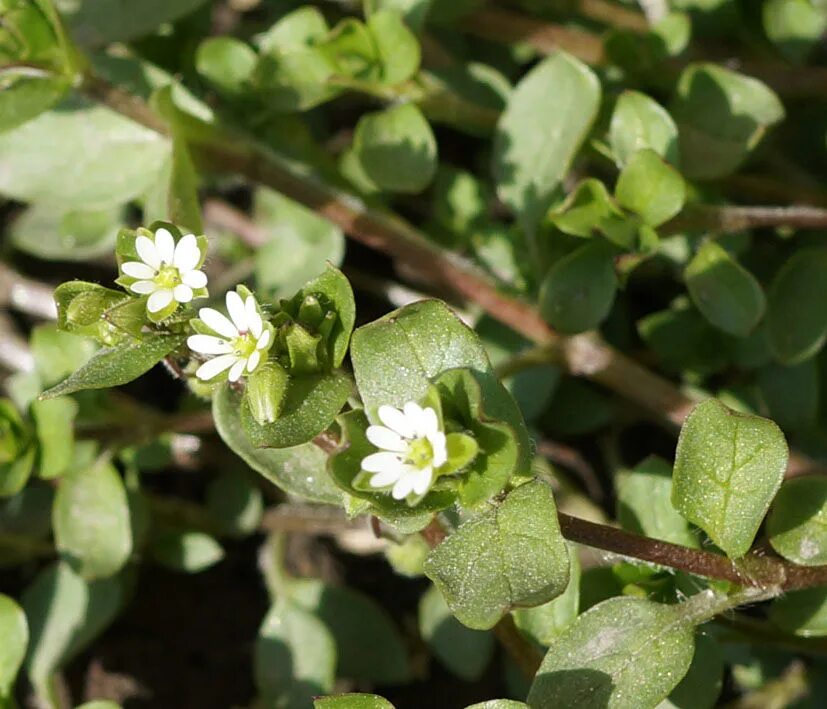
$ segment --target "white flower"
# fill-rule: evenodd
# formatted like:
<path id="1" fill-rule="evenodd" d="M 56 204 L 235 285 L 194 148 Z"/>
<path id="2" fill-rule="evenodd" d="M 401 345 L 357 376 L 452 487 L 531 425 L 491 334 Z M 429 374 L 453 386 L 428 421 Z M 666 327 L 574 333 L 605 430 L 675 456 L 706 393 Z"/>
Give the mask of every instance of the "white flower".
<path id="1" fill-rule="evenodd" d="M 226 304 L 231 320 L 213 308 L 201 308 L 199 312 L 199 320 L 218 335 L 196 334 L 189 337 L 187 343 L 190 349 L 197 353 L 211 357 L 196 370 L 196 378 L 206 381 L 229 369 L 228 379 L 232 382 L 237 382 L 245 372 L 252 373 L 262 361 L 262 355 L 272 346 L 273 338 L 272 327 L 269 323 L 265 324 L 259 312 L 256 300 L 252 295 L 248 295 L 245 300 L 235 291 L 229 291 L 226 295 Z"/>
<path id="2" fill-rule="evenodd" d="M 128 286 L 129 290 L 140 295 L 149 294 L 147 309 L 150 313 L 156 313 L 163 310 L 174 301 L 178 303 L 188 303 L 194 298 L 194 289 L 204 288 L 207 283 L 207 276 L 197 268 L 201 258 L 201 254 L 196 237 L 192 234 L 185 235 L 175 244 L 172 234 L 165 228 L 158 228 L 155 233 L 154 240 L 140 234 L 136 239 L 135 246 L 141 261 L 131 261 L 122 264 L 121 270 L 124 275 L 138 280 Z"/>
<path id="3" fill-rule="evenodd" d="M 412 493 L 424 496 L 434 480 L 434 471 L 447 462 L 446 434 L 440 429 L 437 414 L 433 408 L 421 406 L 414 402 L 407 402 L 401 410 L 385 405 L 378 408 L 378 416 L 384 425 L 370 425 L 366 432 L 368 440 L 381 451 L 365 456 L 361 464 L 362 469 L 371 474 L 370 487 L 383 488 L 393 485 L 392 496 L 400 501 Z"/>

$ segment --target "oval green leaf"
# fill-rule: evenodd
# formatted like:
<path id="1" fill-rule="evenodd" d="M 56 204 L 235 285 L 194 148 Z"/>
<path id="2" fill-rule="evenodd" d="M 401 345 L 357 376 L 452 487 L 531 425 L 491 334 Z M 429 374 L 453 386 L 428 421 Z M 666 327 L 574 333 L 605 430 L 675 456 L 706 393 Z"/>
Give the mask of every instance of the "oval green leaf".
<path id="1" fill-rule="evenodd" d="M 781 485 L 788 458 L 788 449 L 783 433 L 774 422 L 764 418 L 742 414 L 732 411 L 715 399 L 710 399 L 695 407 L 683 425 L 677 447 L 673 482 L 672 503 L 685 518 L 701 527 L 719 547 L 731 557 L 741 557 L 748 551 L 773 498 Z"/>
<path id="2" fill-rule="evenodd" d="M 29 638 L 28 624 L 24 612 L 16 602 L 8 596 L 0 594 L 0 648 L 0 703 L 10 694 L 18 672 L 23 662 L 25 656 Z"/>
<path id="3" fill-rule="evenodd" d="M 625 166 L 636 152 L 643 149 L 651 149 L 673 165 L 678 165 L 678 131 L 670 115 L 662 106 L 645 94 L 634 91 L 624 91 L 618 100 L 611 118 L 609 134 L 609 142 L 615 159 L 619 167 Z"/>
<path id="4" fill-rule="evenodd" d="M 767 533 L 771 545 L 781 556 L 795 563 L 807 566 L 813 566 L 827 564 L 827 476 L 813 475 L 787 480 L 778 492 L 767 520 Z"/>

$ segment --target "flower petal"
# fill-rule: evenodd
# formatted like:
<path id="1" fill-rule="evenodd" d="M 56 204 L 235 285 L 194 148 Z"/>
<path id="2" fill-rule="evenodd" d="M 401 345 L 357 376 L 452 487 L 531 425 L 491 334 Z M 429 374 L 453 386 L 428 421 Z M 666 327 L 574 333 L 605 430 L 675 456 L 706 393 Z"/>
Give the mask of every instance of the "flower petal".
<path id="1" fill-rule="evenodd" d="M 142 295 L 152 293 L 158 290 L 158 285 L 154 281 L 148 280 L 143 280 L 141 281 L 137 281 L 129 286 L 129 289 L 133 292 Z"/>
<path id="2" fill-rule="evenodd" d="M 162 263 L 169 265 L 173 262 L 175 247 L 175 243 L 172 235 L 167 229 L 162 227 L 155 231 L 155 246 L 158 256 Z"/>
<path id="3" fill-rule="evenodd" d="M 261 350 L 267 349 L 270 343 L 271 335 L 271 330 L 265 330 L 258 339 L 256 345 L 256 349 Z"/>
<path id="4" fill-rule="evenodd" d="M 422 413 L 420 419 L 420 427 L 418 433 L 422 436 L 429 436 L 439 431 L 439 423 L 437 415 L 434 409 L 430 407 L 426 407 L 422 409 Z"/>
<path id="5" fill-rule="evenodd" d="M 383 424 L 404 438 L 412 438 L 416 435 L 416 430 L 402 411 L 391 406 L 385 405 L 379 407 L 378 411 L 378 415 Z"/>
<path id="6" fill-rule="evenodd" d="M 150 312 L 155 313 L 160 311 L 167 307 L 173 300 L 173 291 L 170 289 L 158 289 L 151 294 L 147 302 L 147 310 Z"/>
<path id="7" fill-rule="evenodd" d="M 204 381 L 210 380 L 222 372 L 231 367 L 239 360 L 238 356 L 234 354 L 225 354 L 209 360 L 200 366 L 196 372 L 196 377 Z"/>
<path id="8" fill-rule="evenodd" d="M 124 274 L 133 278 L 144 279 L 150 279 L 154 278 L 157 272 L 154 268 L 144 263 L 136 261 L 131 261 L 122 264 L 121 269 Z"/>
<path id="9" fill-rule="evenodd" d="M 199 319 L 210 328 L 222 336 L 229 338 L 235 338 L 239 336 L 238 330 L 227 317 L 218 311 L 212 308 L 201 308 L 199 311 Z"/>
<path id="10" fill-rule="evenodd" d="M 239 332 L 244 333 L 248 331 L 248 326 L 246 312 L 242 298 L 236 291 L 228 291 L 226 295 L 226 304 L 231 319 Z"/>
<path id="11" fill-rule="evenodd" d="M 247 360 L 242 358 L 235 362 L 229 371 L 228 378 L 230 382 L 236 382 L 239 380 L 243 373 Z"/>
<path id="12" fill-rule="evenodd" d="M 362 469 L 372 473 L 379 473 L 388 470 L 393 470 L 399 472 L 405 469 L 405 465 L 400 459 L 398 455 L 390 452 L 379 452 L 368 455 L 361 462 Z"/>
<path id="13" fill-rule="evenodd" d="M 181 274 L 181 279 L 184 284 L 194 289 L 202 288 L 207 285 L 207 276 L 203 272 L 195 270 L 191 270 Z"/>
<path id="14" fill-rule="evenodd" d="M 146 236 L 140 235 L 136 238 L 135 245 L 136 249 L 139 256 L 144 263 L 156 270 L 160 268 L 161 262 L 154 242 Z"/>
<path id="15" fill-rule="evenodd" d="M 431 443 L 432 451 L 432 464 L 436 469 L 443 465 L 447 460 L 447 441 L 445 433 L 441 431 L 436 431 L 427 435 L 427 439 Z"/>
<path id="16" fill-rule="evenodd" d="M 198 246 L 196 237 L 192 234 L 187 234 L 175 245 L 173 261 L 173 265 L 178 268 L 180 272 L 187 272 L 196 268 L 201 257 L 201 253 Z"/>
<path id="17" fill-rule="evenodd" d="M 372 425 L 367 428 L 366 434 L 367 438 L 372 444 L 378 448 L 399 453 L 404 453 L 407 449 L 407 445 L 399 434 L 384 426 Z"/>
<path id="18" fill-rule="evenodd" d="M 258 310 L 257 304 L 255 298 L 252 296 L 248 296 L 245 302 L 245 307 L 249 331 L 257 338 L 262 334 L 263 322 Z"/>
<path id="19" fill-rule="evenodd" d="M 424 468 L 411 475 L 413 482 L 412 484 L 413 490 L 416 494 L 421 495 L 425 494 L 431 485 L 433 474 L 433 469 L 430 465 Z"/>
<path id="20" fill-rule="evenodd" d="M 394 499 L 401 500 L 407 497 L 413 490 L 416 479 L 415 475 L 408 472 L 401 476 L 394 486 L 392 492 L 392 496 Z"/>
<path id="21" fill-rule="evenodd" d="M 372 475 L 369 482 L 370 486 L 374 488 L 378 488 L 385 487 L 394 483 L 399 479 L 400 473 L 403 471 L 390 470 L 386 470 L 382 472 Z"/>
<path id="22" fill-rule="evenodd" d="M 403 411 L 409 423 L 414 430 L 414 436 L 422 436 L 422 430 L 425 424 L 424 417 L 424 412 L 421 406 L 415 402 L 411 401 L 404 404 Z"/>
<path id="23" fill-rule="evenodd" d="M 232 344 L 220 338 L 209 335 L 197 334 L 188 337 L 187 342 L 188 347 L 193 351 L 198 353 L 211 355 L 228 354 L 233 352 Z"/>
<path id="24" fill-rule="evenodd" d="M 248 372 L 251 373 L 256 369 L 261 359 L 261 355 L 259 351 L 254 351 L 248 358 L 246 367 Z"/>
<path id="25" fill-rule="evenodd" d="M 180 284 L 174 288 L 173 292 L 175 300 L 180 303 L 187 303 L 191 301 L 193 297 L 193 291 L 188 285 Z"/>

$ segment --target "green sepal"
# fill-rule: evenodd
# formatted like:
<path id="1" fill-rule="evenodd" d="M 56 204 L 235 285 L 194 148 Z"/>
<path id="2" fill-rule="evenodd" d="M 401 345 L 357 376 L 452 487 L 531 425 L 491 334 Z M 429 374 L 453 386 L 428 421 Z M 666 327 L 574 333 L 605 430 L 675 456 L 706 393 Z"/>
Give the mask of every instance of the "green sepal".
<path id="1" fill-rule="evenodd" d="M 521 441 L 513 427 L 498 418 L 501 411 L 494 413 L 492 403 L 504 393 L 504 389 L 495 377 L 471 369 L 454 369 L 442 373 L 435 381 L 441 400 L 445 419 L 461 427 L 471 435 L 459 434 L 471 439 L 477 449 L 463 467 L 467 467 L 461 477 L 459 488 L 459 500 L 464 507 L 473 507 L 483 503 L 503 490 L 512 476 L 525 468 Z M 465 455 L 471 454 L 471 448 L 464 444 Z M 446 474 L 441 467 L 438 473 Z"/>
<path id="2" fill-rule="evenodd" d="M 408 502 L 396 500 L 389 494 L 365 485 L 367 474 L 361 468 L 362 459 L 377 451 L 365 436 L 369 423 L 363 410 L 354 410 L 339 416 L 337 420 L 341 430 L 341 446 L 328 458 L 328 471 L 333 481 L 352 497 L 369 503 L 371 512 L 390 524 L 410 532 L 424 528 L 429 522 L 434 513 L 451 506 L 456 498 L 456 491 L 435 485 L 412 507 Z"/>
<path id="3" fill-rule="evenodd" d="M 290 323 L 281 330 L 282 339 L 287 349 L 290 372 L 297 375 L 301 375 L 317 373 L 323 369 L 321 354 L 322 336 L 317 334 L 312 334 L 303 327 L 295 323 Z"/>
<path id="4" fill-rule="evenodd" d="M 270 360 L 247 377 L 247 383 L 244 394 L 245 401 L 256 422 L 262 426 L 274 423 L 281 415 L 290 381 L 290 377 L 285 369 L 275 361 Z"/>
<path id="5" fill-rule="evenodd" d="M 259 448 L 285 448 L 299 445 L 311 441 L 330 426 L 344 406 L 353 390 L 352 381 L 345 373 L 337 372 L 291 377 L 284 393 L 279 418 L 271 423 L 260 424 L 251 410 L 249 398 L 244 396 L 241 407 L 241 418 L 244 429 L 252 445 Z"/>
<path id="6" fill-rule="evenodd" d="M 5 497 L 17 494 L 25 485 L 31 474 L 35 459 L 36 449 L 33 430 L 23 419 L 10 400 L 6 399 L 0 399 L 0 497 Z"/>
<path id="7" fill-rule="evenodd" d="M 477 455 L 479 451 L 479 446 L 474 438 L 468 435 L 461 433 L 447 433 L 446 438 L 447 462 L 438 469 L 438 474 L 445 475 L 459 471 L 470 465 Z"/>
<path id="8" fill-rule="evenodd" d="M 112 308 L 130 300 L 122 292 L 107 288 L 94 283 L 82 281 L 69 281 L 58 286 L 53 294 L 57 310 L 57 318 L 58 328 L 65 332 L 91 337 L 104 345 L 111 346 L 121 341 L 123 335 L 107 321 L 106 315 Z"/>

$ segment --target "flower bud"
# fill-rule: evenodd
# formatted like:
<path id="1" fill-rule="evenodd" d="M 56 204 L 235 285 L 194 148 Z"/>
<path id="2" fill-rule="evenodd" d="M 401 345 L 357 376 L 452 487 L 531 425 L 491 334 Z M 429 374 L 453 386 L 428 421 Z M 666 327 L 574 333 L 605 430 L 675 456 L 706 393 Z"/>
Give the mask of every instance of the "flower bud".
<path id="1" fill-rule="evenodd" d="M 275 422 L 281 414 L 289 379 L 287 371 L 275 361 L 271 360 L 264 365 L 260 367 L 248 377 L 245 395 L 250 411 L 255 419 L 260 425 L 264 425 Z"/>

